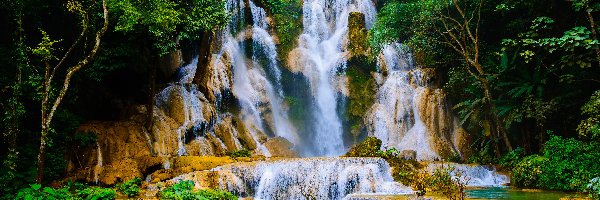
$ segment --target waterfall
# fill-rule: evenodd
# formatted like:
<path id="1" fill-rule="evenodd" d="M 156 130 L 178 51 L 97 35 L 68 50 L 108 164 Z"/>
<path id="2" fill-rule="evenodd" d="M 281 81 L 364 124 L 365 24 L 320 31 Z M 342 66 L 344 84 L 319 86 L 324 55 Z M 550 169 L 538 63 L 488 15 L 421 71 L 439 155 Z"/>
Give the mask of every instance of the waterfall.
<path id="1" fill-rule="evenodd" d="M 455 168 L 451 175 L 455 176 L 457 171 L 461 173 L 461 179 L 467 181 L 467 186 L 474 187 L 495 187 L 508 185 L 510 183 L 510 179 L 506 175 L 500 174 L 496 171 L 495 167 L 491 166 L 471 165 L 463 164 L 447 163 L 442 166 Z M 442 164 L 431 163 L 427 167 L 427 171 L 433 172 L 437 168 L 439 168 Z"/>
<path id="2" fill-rule="evenodd" d="M 234 163 L 210 170 L 216 173 L 216 182 L 220 188 L 232 192 L 237 195 L 243 197 L 251 196 L 256 199 L 341 199 L 350 194 L 382 194 L 389 195 L 408 194 L 413 193 L 411 189 L 394 181 L 390 174 L 390 168 L 385 160 L 378 158 L 302 158 L 298 159 L 286 159 L 271 161 L 262 161 L 254 163 Z M 191 179 L 195 181 L 201 181 L 206 179 L 194 174 L 186 174 L 175 178 L 174 181 Z"/>
<path id="3" fill-rule="evenodd" d="M 337 113 L 338 96 L 333 81 L 337 73 L 344 70 L 348 53 L 345 48 L 345 43 L 348 33 L 348 16 L 350 12 L 360 12 L 365 14 L 367 29 L 372 26 L 376 13 L 373 3 L 369 0 L 359 0 L 355 1 L 343 0 L 328 1 L 324 0 L 305 0 L 303 6 L 303 19 L 304 29 L 298 40 L 298 47 L 292 51 L 294 61 L 289 63 L 295 63 L 293 67 L 307 77 L 316 106 L 316 110 L 313 110 L 314 136 L 308 143 L 313 145 L 312 150 L 304 154 L 322 156 L 333 156 L 343 154 L 344 146 L 342 138 L 342 124 Z"/>
<path id="4" fill-rule="evenodd" d="M 100 144 L 97 142 L 96 141 L 97 145 L 97 163 L 94 169 L 94 179 L 96 184 L 100 183 L 99 182 L 99 175 L 102 173 L 103 169 L 103 158 Z"/>
<path id="5" fill-rule="evenodd" d="M 397 43 L 393 43 L 384 47 L 379 57 L 378 70 L 386 75 L 376 95 L 376 102 L 372 107 L 367 118 L 368 124 L 368 135 L 380 138 L 384 147 L 402 150 L 412 150 L 416 152 L 418 160 L 436 160 L 441 158 L 438 152 L 445 150 L 447 154 L 458 153 L 455 134 L 458 129 L 452 114 L 448 111 L 442 91 L 430 87 L 427 82 L 431 75 L 423 69 L 415 67 L 408 48 Z"/>

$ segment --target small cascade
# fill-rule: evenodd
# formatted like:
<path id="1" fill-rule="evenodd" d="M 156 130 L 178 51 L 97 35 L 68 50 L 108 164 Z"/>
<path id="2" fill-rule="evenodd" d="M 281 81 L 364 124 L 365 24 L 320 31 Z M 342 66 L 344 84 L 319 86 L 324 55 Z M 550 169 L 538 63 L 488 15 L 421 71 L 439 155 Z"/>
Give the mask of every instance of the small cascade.
<path id="1" fill-rule="evenodd" d="M 461 173 L 463 180 L 468 180 L 467 186 L 474 187 L 494 187 L 505 186 L 509 184 L 510 180 L 508 176 L 501 174 L 497 172 L 495 167 L 491 166 L 473 165 L 451 163 L 447 164 L 443 164 L 444 167 L 450 167 L 454 168 L 453 177 L 457 171 Z M 431 163 L 433 164 L 428 165 L 427 168 L 431 173 L 437 168 L 441 166 L 442 164 Z"/>
<path id="2" fill-rule="evenodd" d="M 103 169 L 103 159 L 101 147 L 99 143 L 97 141 L 97 163 L 94 169 L 94 179 L 96 184 L 100 183 L 99 182 L 99 175 L 102 173 Z"/>
<path id="3" fill-rule="evenodd" d="M 219 167 L 212 170 L 217 173 L 216 181 L 221 189 L 228 190 L 239 196 L 246 197 L 251 196 L 255 199 L 341 199 L 350 194 L 385 194 L 392 195 L 413 193 L 411 189 L 394 181 L 390 173 L 390 168 L 385 160 L 378 158 L 303 158 L 301 159 L 286 159 L 271 161 L 263 161 L 252 163 L 236 163 Z M 176 181 L 186 179 L 191 175 L 183 175 L 174 179 Z"/>
<path id="4" fill-rule="evenodd" d="M 439 97 L 443 94 L 437 89 L 430 88 L 427 84 L 430 74 L 424 74 L 424 69 L 416 68 L 413 63 L 412 56 L 404 46 L 395 43 L 384 47 L 379 57 L 378 70 L 385 75 L 380 75 L 380 84 L 376 97 L 376 102 L 372 107 L 367 118 L 368 124 L 368 135 L 377 137 L 383 141 L 383 146 L 389 148 L 395 148 L 399 150 L 411 150 L 416 151 L 418 160 L 433 160 L 440 159 L 440 152 L 444 150 L 447 155 L 457 151 L 453 134 L 457 129 L 450 112 L 446 112 L 445 100 Z"/>
<path id="5" fill-rule="evenodd" d="M 155 133 L 156 144 L 154 146 L 159 156 L 186 155 L 185 143 L 186 131 L 205 120 L 204 119 L 202 109 L 204 96 L 197 90 L 195 85 L 191 84 L 198 60 L 196 57 L 191 63 L 185 66 L 180 69 L 179 80 L 174 84 L 168 86 L 155 96 L 155 105 L 154 114 L 156 119 L 153 133 Z M 172 145 L 176 140 L 177 148 L 175 153 Z M 178 127 L 173 131 L 173 127 Z M 174 133 L 172 134 L 163 134 L 165 133 Z"/>

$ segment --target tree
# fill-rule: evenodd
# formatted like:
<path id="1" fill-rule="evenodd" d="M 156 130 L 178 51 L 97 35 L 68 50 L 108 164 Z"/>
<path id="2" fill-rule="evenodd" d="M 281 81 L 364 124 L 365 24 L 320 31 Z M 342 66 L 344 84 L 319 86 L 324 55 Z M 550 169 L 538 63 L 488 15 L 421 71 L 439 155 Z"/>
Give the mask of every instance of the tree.
<path id="1" fill-rule="evenodd" d="M 66 69 L 64 80 L 57 95 L 54 94 L 54 88 L 52 83 L 56 78 L 57 74 L 62 66 L 73 52 L 84 39 L 90 26 L 89 13 L 79 1 L 69 1 L 66 8 L 71 12 L 77 14 L 81 19 L 81 32 L 79 36 L 62 57 L 59 61 L 53 53 L 57 50 L 53 48 L 54 44 L 61 41 L 52 40 L 47 33 L 41 30 L 43 36 L 42 40 L 36 48 L 32 49 L 32 53 L 40 57 L 45 67 L 41 105 L 41 132 L 40 145 L 38 157 L 38 172 L 36 182 L 41 184 L 44 176 L 43 172 L 46 149 L 48 145 L 48 135 L 51 130 L 51 123 L 54 115 L 58 107 L 66 94 L 73 76 L 81 69 L 90 63 L 90 61 L 94 58 L 100 47 L 102 37 L 108 28 L 108 10 L 106 4 L 106 0 L 102 0 L 103 19 L 103 23 L 100 29 L 96 32 L 94 41 L 91 41 L 92 48 L 81 56 L 74 65 Z M 58 61 L 57 65 L 51 66 L 54 61 Z"/>
<path id="2" fill-rule="evenodd" d="M 483 97 L 482 102 L 489 111 L 491 117 L 492 139 L 494 142 L 497 155 L 500 152 L 497 139 L 501 136 L 507 150 L 512 151 L 512 146 L 497 110 L 495 103 L 491 85 L 489 80 L 492 74 L 489 73 L 488 68 L 480 62 L 481 58 L 480 47 L 481 43 L 479 30 L 481 22 L 481 12 L 484 0 L 470 1 L 453 0 L 438 10 L 436 20 L 441 24 L 434 30 L 443 38 L 442 43 L 451 48 L 461 56 L 466 63 L 466 71 L 474 78 L 478 81 L 483 91 Z"/>

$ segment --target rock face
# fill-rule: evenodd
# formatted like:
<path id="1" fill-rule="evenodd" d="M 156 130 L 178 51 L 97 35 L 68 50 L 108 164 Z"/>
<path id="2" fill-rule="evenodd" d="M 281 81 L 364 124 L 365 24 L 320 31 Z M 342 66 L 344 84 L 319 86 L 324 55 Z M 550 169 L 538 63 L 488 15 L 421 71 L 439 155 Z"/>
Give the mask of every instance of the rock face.
<path id="1" fill-rule="evenodd" d="M 282 137 L 274 137 L 276 138 L 271 138 L 266 141 L 265 146 L 270 153 L 272 157 L 298 157 L 297 153 L 291 149 L 295 146 L 290 142 Z"/>
<path id="2" fill-rule="evenodd" d="M 404 150 L 400 153 L 400 157 L 406 160 L 414 160 L 412 161 L 416 160 L 417 155 L 416 151 L 412 150 Z"/>
<path id="3" fill-rule="evenodd" d="M 134 122 L 90 122 L 81 126 L 78 131 L 81 134 L 95 134 L 97 139 L 95 145 L 90 145 L 77 151 L 71 152 L 68 162 L 68 175 L 72 178 L 87 182 L 94 182 L 106 185 L 111 185 L 121 180 L 128 180 L 135 177 L 139 177 L 148 172 L 147 169 L 162 165 L 161 159 L 157 157 L 153 157 L 147 141 L 147 134 L 143 129 L 141 124 Z"/>
<path id="4" fill-rule="evenodd" d="M 454 158 L 461 156 L 462 145 L 468 144 L 465 132 L 458 125 L 458 119 L 454 117 L 447 102 L 445 93 L 436 87 L 435 70 L 421 67 L 414 65 L 411 52 L 400 44 L 392 44 L 384 47 L 378 61 L 379 70 L 381 74 L 376 76 L 378 84 L 377 94 L 375 102 L 368 112 L 366 119 L 368 135 L 380 138 L 383 142 L 383 146 L 390 148 L 394 147 L 400 150 L 409 150 L 416 151 L 416 160 L 432 160 Z"/>

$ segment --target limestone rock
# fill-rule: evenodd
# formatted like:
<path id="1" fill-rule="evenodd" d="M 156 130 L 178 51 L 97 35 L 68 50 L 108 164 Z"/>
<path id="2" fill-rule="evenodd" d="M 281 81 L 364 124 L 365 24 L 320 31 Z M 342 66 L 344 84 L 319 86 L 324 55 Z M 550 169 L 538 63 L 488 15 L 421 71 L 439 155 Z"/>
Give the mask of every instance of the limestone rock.
<path id="1" fill-rule="evenodd" d="M 412 161 L 416 160 L 416 156 L 417 152 L 413 150 L 404 150 L 400 153 L 400 157 L 406 160 L 414 160 Z"/>
<path id="2" fill-rule="evenodd" d="M 276 157 L 298 157 L 297 153 L 296 152 L 292 150 L 293 146 L 293 144 L 284 138 L 282 137 L 274 137 L 276 138 L 272 138 L 268 139 L 266 143 L 264 144 L 267 149 L 271 154 L 271 156 Z"/>
<path id="3" fill-rule="evenodd" d="M 177 51 L 172 52 L 160 58 L 158 67 L 159 71 L 165 78 L 169 78 L 174 76 L 182 65 L 183 63 L 182 54 L 181 50 L 177 50 Z"/>

